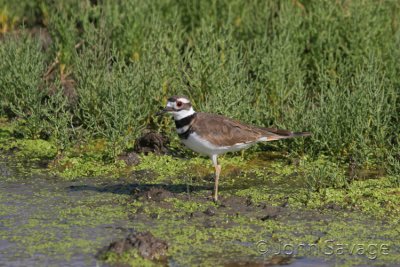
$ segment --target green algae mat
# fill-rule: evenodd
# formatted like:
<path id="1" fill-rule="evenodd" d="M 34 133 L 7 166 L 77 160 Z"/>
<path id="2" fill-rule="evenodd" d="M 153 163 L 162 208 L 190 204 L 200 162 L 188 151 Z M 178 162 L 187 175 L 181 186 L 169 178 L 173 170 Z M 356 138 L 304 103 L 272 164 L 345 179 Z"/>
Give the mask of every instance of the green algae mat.
<path id="1" fill-rule="evenodd" d="M 122 264 L 130 266 L 268 266 L 288 264 L 292 266 L 383 266 L 398 266 L 400 255 L 400 229 L 399 225 L 400 189 L 393 186 L 393 178 L 367 173 L 343 187 L 311 187 L 307 177 L 310 164 L 302 162 L 288 162 L 282 157 L 258 153 L 247 159 L 227 157 L 220 160 L 224 167 L 221 180 L 221 201 L 215 204 L 210 199 L 213 183 L 212 170 L 207 159 L 182 159 L 169 156 L 141 155 L 141 163 L 120 177 L 100 177 L 67 179 L 40 168 L 39 163 L 16 163 L 10 156 L 4 157 L 0 164 L 0 266 L 116 266 Z M 120 253 L 109 252 L 98 254 L 111 243 L 132 233 L 148 232 L 167 243 L 168 249 L 164 260 L 148 260 L 131 251 Z"/>

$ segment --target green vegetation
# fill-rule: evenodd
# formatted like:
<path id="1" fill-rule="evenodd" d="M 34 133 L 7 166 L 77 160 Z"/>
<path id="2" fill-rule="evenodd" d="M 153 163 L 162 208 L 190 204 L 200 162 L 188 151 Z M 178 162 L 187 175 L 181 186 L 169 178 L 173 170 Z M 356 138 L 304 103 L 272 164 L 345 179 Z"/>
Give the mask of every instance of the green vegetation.
<path id="1" fill-rule="evenodd" d="M 173 126 L 168 119 L 157 119 L 153 115 L 169 95 L 185 94 L 190 96 L 198 110 L 220 113 L 254 124 L 310 131 L 315 134 L 310 138 L 265 145 L 271 148 L 278 147 L 297 153 L 315 156 L 324 154 L 336 160 L 368 165 L 384 161 L 388 170 L 398 169 L 400 122 L 400 80 L 399 76 L 400 38 L 399 24 L 400 4 L 396 1 L 349 1 L 345 2 L 317 1 L 263 1 L 259 2 L 229 1 L 77 1 L 16 1 L 1 0 L 0 5 L 0 27 L 2 34 L 0 45 L 0 70 L 1 114 L 9 119 L 17 121 L 19 138 L 50 140 L 61 152 L 77 143 L 99 138 L 108 140 L 108 159 L 114 158 L 124 150 L 132 147 L 134 138 L 149 124 L 159 130 L 169 133 Z"/>

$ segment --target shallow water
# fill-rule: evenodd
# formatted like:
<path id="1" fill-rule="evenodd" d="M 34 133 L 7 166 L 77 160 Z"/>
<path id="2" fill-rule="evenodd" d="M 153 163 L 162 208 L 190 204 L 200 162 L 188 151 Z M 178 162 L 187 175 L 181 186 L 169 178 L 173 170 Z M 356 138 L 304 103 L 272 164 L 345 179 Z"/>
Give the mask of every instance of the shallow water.
<path id="1" fill-rule="evenodd" d="M 78 182 L 57 181 L 52 177 L 46 177 L 21 173 L 16 166 L 11 166 L 2 162 L 0 182 L 0 266 L 106 266 L 93 258 L 99 248 L 108 244 L 114 239 L 125 235 L 125 231 L 121 226 L 128 224 L 128 220 L 120 220 L 113 223 L 84 223 L 84 219 L 80 222 L 76 219 L 79 214 L 67 213 L 62 212 L 76 206 L 75 202 L 84 202 L 97 193 L 93 191 L 72 191 L 68 188 Z M 96 220 L 95 216 L 90 220 Z"/>
<path id="2" fill-rule="evenodd" d="M 107 266 L 95 258 L 96 253 L 112 241 L 124 237 L 135 230 L 144 231 L 150 230 L 163 237 L 175 247 L 179 247 L 168 259 L 168 266 L 184 266 L 198 262 L 206 264 L 214 261 L 226 266 L 259 266 L 263 262 L 268 266 L 283 264 L 296 267 L 333 266 L 350 261 L 349 257 L 342 258 L 299 255 L 287 261 L 276 261 L 268 255 L 264 257 L 255 253 L 254 243 L 261 238 L 267 238 L 269 243 L 274 236 L 294 242 L 308 241 L 340 234 L 339 241 L 360 236 L 360 242 L 372 241 L 381 243 L 387 240 L 394 242 L 390 230 L 392 226 L 378 220 L 363 218 L 351 218 L 338 216 L 332 211 L 317 213 L 311 211 L 305 212 L 287 209 L 280 210 L 277 219 L 267 219 L 261 223 L 259 215 L 272 215 L 267 209 L 245 204 L 240 198 L 234 197 L 215 209 L 215 214 L 204 216 L 204 209 L 211 206 L 203 195 L 209 194 L 207 187 L 194 187 L 199 193 L 193 193 L 189 198 L 185 195 L 186 187 L 179 184 L 167 186 L 165 191 L 177 198 L 177 202 L 167 202 L 142 199 L 142 206 L 147 212 L 140 212 L 132 207 L 132 188 L 136 188 L 137 182 L 129 179 L 86 178 L 75 181 L 67 181 L 57 178 L 33 165 L 16 164 L 4 160 L 0 165 L 0 266 Z M 350 260 L 361 266 L 370 266 L 377 265 L 396 266 L 392 257 L 387 261 L 382 257 L 372 262 L 364 257 L 353 256 Z M 202 242 L 193 244 L 191 249 L 183 249 L 192 238 L 191 231 L 197 232 L 192 240 L 207 238 Z M 199 206 L 186 208 L 186 203 L 193 203 Z M 393 253 L 400 254 L 398 245 L 393 248 Z M 234 233 L 245 229 L 242 236 Z M 337 229 L 343 225 L 343 230 Z M 340 223 L 336 219 L 345 221 Z M 181 228 L 179 232 L 174 229 Z"/>

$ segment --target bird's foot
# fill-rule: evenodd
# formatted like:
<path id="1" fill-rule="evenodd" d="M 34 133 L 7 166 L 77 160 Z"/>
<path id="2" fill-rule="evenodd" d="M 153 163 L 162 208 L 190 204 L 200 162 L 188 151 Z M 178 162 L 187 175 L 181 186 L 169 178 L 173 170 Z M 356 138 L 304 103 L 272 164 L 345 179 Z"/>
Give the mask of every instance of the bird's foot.
<path id="1" fill-rule="evenodd" d="M 218 197 L 216 199 L 214 195 L 212 195 L 205 198 L 209 201 L 215 202 L 213 203 L 217 204 L 220 204 L 220 201 Z"/>
<path id="2" fill-rule="evenodd" d="M 212 200 L 215 204 L 219 204 L 218 197 L 217 198 L 213 197 Z"/>

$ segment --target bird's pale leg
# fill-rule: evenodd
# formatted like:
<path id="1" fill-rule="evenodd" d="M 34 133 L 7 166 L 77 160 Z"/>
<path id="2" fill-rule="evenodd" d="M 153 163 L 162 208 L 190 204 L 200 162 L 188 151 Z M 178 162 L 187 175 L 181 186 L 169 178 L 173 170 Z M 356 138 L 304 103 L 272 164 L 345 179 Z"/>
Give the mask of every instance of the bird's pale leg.
<path id="1" fill-rule="evenodd" d="M 213 155 L 212 158 L 213 163 L 215 170 L 215 179 L 213 200 L 216 202 L 218 201 L 218 188 L 219 178 L 221 170 L 221 165 L 218 164 L 217 155 Z"/>

